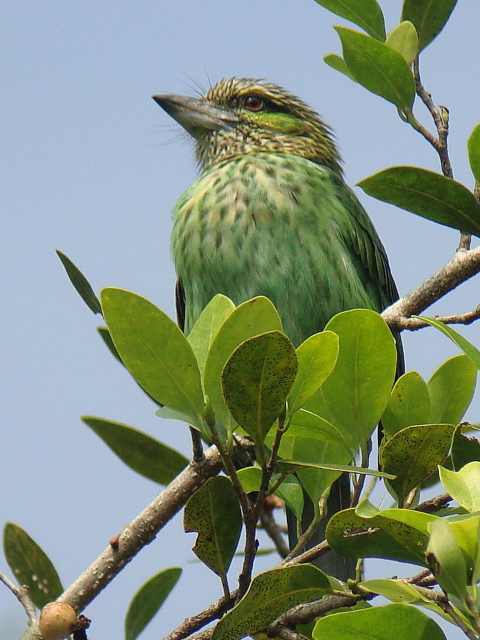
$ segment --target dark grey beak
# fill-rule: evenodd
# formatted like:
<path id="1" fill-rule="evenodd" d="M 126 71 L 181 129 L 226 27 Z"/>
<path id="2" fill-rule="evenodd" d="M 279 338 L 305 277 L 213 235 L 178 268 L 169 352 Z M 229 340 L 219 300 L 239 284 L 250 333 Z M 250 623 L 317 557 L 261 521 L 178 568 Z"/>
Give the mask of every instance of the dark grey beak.
<path id="1" fill-rule="evenodd" d="M 161 107 L 196 139 L 207 131 L 212 131 L 231 128 L 238 122 L 238 118 L 233 112 L 214 106 L 203 100 L 184 96 L 166 94 L 164 95 L 154 95 L 153 100 Z"/>

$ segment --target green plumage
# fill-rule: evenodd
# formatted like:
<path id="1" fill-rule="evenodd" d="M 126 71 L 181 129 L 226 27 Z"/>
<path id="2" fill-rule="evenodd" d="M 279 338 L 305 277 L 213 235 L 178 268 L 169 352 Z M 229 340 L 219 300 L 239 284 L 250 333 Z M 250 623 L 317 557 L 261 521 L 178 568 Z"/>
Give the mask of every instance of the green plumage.
<path id="1" fill-rule="evenodd" d="M 338 174 L 309 160 L 296 156 L 257 152 L 229 160 L 208 170 L 182 195 L 175 208 L 172 249 L 178 276 L 183 285 L 185 300 L 185 327 L 188 332 L 201 311 L 216 293 L 224 293 L 237 304 L 256 295 L 265 295 L 273 301 L 279 311 L 286 332 L 296 345 L 323 328 L 331 316 L 342 310 L 359 307 L 381 310 L 395 299 L 396 293 L 382 245 L 365 211 Z"/>

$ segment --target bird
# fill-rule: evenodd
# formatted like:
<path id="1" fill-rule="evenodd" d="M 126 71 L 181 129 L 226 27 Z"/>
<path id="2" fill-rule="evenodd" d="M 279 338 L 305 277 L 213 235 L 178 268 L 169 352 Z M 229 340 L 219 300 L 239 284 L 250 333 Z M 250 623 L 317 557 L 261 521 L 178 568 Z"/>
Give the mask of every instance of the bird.
<path id="1" fill-rule="evenodd" d="M 171 248 L 177 276 L 176 295 L 177 316 L 181 327 L 188 334 L 203 309 L 216 294 L 225 294 L 237 305 L 250 298 L 261 295 L 268 297 L 277 308 L 286 334 L 295 346 L 323 329 L 331 317 L 342 311 L 357 308 L 368 308 L 380 312 L 398 299 L 398 293 L 383 245 L 367 213 L 343 177 L 342 162 L 331 128 L 303 101 L 282 87 L 262 79 L 232 77 L 222 79 L 201 96 L 193 97 L 165 94 L 153 96 L 154 101 L 186 130 L 194 142 L 199 176 L 179 198 L 173 212 Z M 348 477 L 342 476 L 332 487 L 328 503 L 328 514 L 349 506 L 350 487 Z M 319 560 L 320 567 L 342 579 L 352 578 L 352 562 L 331 552 Z M 401 343 L 397 336 L 400 371 L 404 365 Z"/>

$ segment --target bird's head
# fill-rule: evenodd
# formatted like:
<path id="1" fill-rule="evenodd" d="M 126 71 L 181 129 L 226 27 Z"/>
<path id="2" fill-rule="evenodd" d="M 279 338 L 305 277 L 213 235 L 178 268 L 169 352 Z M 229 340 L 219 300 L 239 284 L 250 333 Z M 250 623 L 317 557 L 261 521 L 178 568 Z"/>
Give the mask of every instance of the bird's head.
<path id="1" fill-rule="evenodd" d="M 202 97 L 195 98 L 173 95 L 157 95 L 152 98 L 196 140 L 196 156 L 203 169 L 235 157 L 251 153 L 265 152 L 296 155 L 329 167 L 340 173 L 340 160 L 331 131 L 315 112 L 302 101 L 279 86 L 264 81 L 252 79 L 231 78 L 221 80 Z"/>

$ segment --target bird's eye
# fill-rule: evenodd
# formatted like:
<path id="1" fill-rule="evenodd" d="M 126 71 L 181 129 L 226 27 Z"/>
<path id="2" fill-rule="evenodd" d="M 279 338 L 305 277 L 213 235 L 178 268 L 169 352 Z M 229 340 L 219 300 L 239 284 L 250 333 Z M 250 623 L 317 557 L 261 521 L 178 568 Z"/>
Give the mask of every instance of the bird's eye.
<path id="1" fill-rule="evenodd" d="M 245 97 L 244 104 L 245 108 L 251 111 L 256 112 L 261 111 L 264 107 L 264 102 L 263 98 L 257 95 L 249 95 Z"/>

